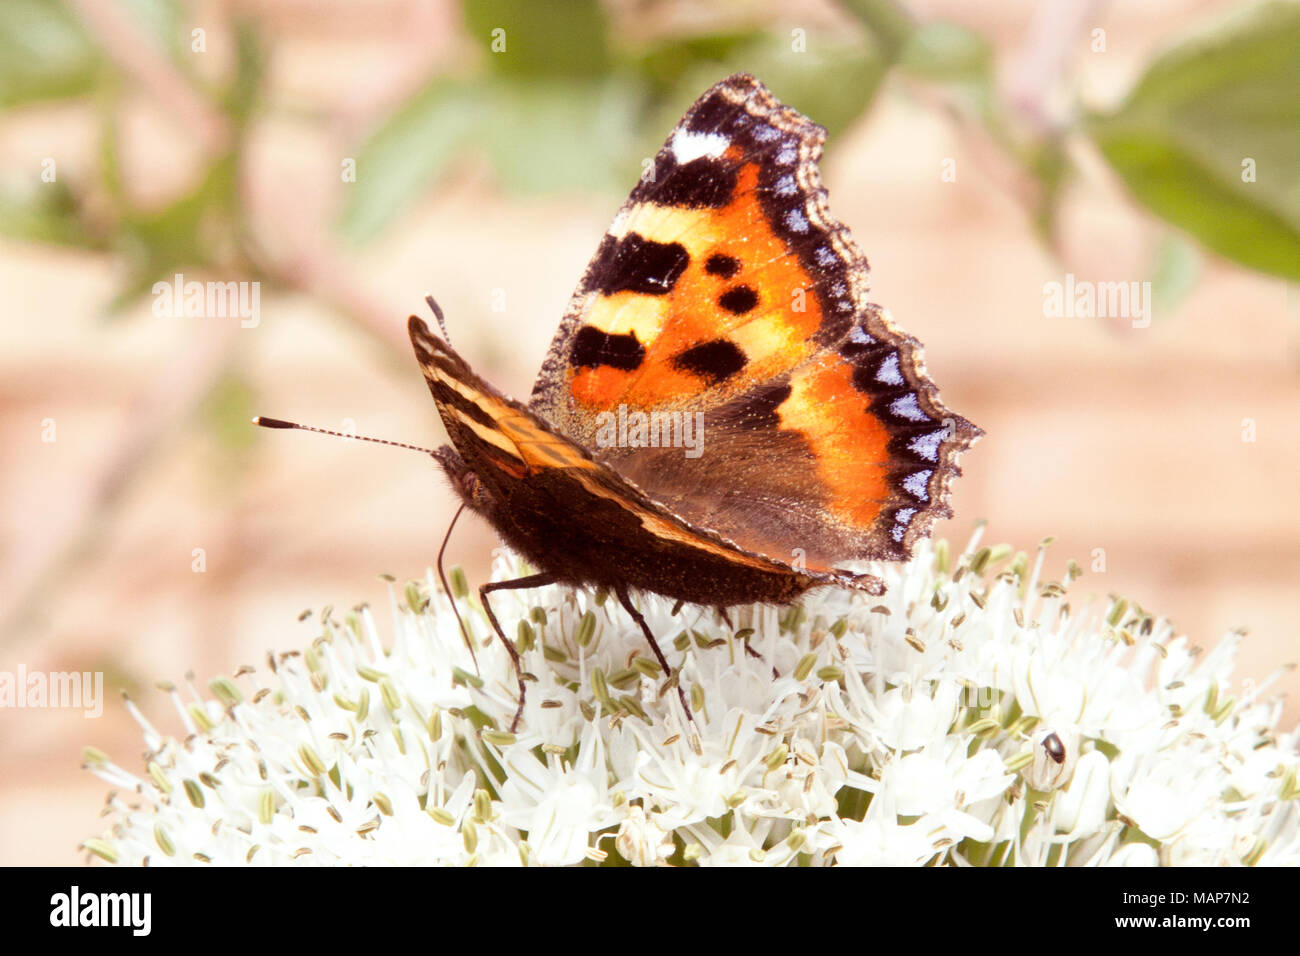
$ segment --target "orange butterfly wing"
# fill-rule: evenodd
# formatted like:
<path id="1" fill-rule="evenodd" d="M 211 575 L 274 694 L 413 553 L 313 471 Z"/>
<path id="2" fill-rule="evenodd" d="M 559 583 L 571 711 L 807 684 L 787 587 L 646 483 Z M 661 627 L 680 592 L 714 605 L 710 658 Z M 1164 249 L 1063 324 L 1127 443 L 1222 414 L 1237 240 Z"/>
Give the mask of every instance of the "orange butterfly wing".
<path id="1" fill-rule="evenodd" d="M 739 73 L 712 88 L 688 111 L 616 218 L 578 288 L 534 389 L 530 407 L 655 499 L 690 521 L 755 552 L 822 570 L 849 558 L 903 559 L 936 518 L 950 514 L 946 502 L 958 455 L 982 434 L 976 426 L 946 409 L 924 368 L 919 342 L 893 326 L 886 312 L 866 300 L 868 265 L 844 227 L 830 215 L 817 167 L 825 130 L 779 102 L 755 78 Z"/>

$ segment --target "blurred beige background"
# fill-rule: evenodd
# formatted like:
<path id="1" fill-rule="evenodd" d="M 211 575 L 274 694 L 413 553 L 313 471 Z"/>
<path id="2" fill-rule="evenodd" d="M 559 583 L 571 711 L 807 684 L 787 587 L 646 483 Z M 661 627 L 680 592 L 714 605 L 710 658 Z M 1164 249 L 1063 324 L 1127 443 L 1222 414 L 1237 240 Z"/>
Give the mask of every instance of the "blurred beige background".
<path id="1" fill-rule="evenodd" d="M 142 768 L 140 735 L 115 694 L 123 685 L 167 729 L 176 723 L 154 680 L 206 679 L 310 641 L 316 630 L 298 612 L 370 602 L 387 619 L 384 573 L 419 577 L 434 559 L 452 501 L 433 462 L 410 453 L 281 431 L 219 442 L 203 423 L 206 387 L 228 362 L 255 388 L 256 412 L 426 445 L 442 441 L 441 424 L 403 340 L 404 319 L 435 291 L 457 345 L 491 381 L 526 397 L 560 313 L 621 198 L 580 193 L 519 199 L 505 194 L 481 166 L 463 160 L 377 241 L 355 252 L 331 244 L 327 225 L 340 203 L 339 163 L 359 137 L 429 73 L 481 57 L 482 39 L 465 35 L 456 6 L 419 0 L 242 3 L 273 41 L 267 102 L 251 126 L 245 191 L 274 253 L 296 269 L 302 285 L 366 318 L 349 322 L 308 294 L 263 292 L 259 327 L 241 330 L 235 320 L 155 318 L 145 298 L 113 322 L 103 318 L 121 268 L 113 256 L 0 240 L 0 433 L 4 449 L 0 522 L 0 670 L 104 670 L 109 701 L 97 721 L 69 711 L 0 710 L 0 863 L 77 863 L 79 840 L 97 832 L 105 785 L 79 767 L 81 746 L 94 744 L 134 771 Z M 1079 143 L 1081 170 L 1063 201 L 1063 256 L 1056 260 L 1037 239 L 999 161 L 913 86 L 889 80 L 868 115 L 837 141 L 823 170 L 835 214 L 849 225 L 871 261 L 874 296 L 927 345 L 927 363 L 947 402 L 988 432 L 965 460 L 953 502 L 957 517 L 935 532 L 964 544 L 977 517 L 989 519 L 986 540 L 1029 550 L 1054 533 L 1047 578 L 1059 579 L 1069 557 L 1088 570 L 1104 551 L 1104 572 L 1089 571 L 1075 587 L 1082 593 L 1122 593 L 1209 646 L 1229 627 L 1248 627 L 1239 676 L 1260 680 L 1296 656 L 1300 606 L 1300 514 L 1295 491 L 1300 452 L 1300 299 L 1295 288 L 1206 254 L 1194 289 L 1144 330 L 1094 319 L 1043 317 L 1043 284 L 1071 272 L 1082 278 L 1143 279 L 1167 230 L 1129 200 L 1115 177 Z M 1081 41 L 1070 65 L 1090 103 L 1113 103 L 1172 34 L 1233 4 L 1184 0 L 1096 6 L 1109 48 L 1093 55 Z M 141 85 L 122 146 L 126 180 L 138 195 L 165 197 L 185 183 L 203 154 L 202 118 L 159 103 Z M 94 161 L 96 119 L 85 107 L 53 104 L 0 113 L 0 165 L 6 177 L 37 176 L 45 156 L 69 173 Z M 932 0 L 911 5 L 919 15 L 963 22 L 988 36 L 1008 74 L 1029 54 L 1033 4 L 1020 0 L 981 6 Z M 450 550 L 474 580 L 484 577 L 494 538 L 487 526 L 464 520 Z M 649 15 L 648 30 L 709 15 L 674 4 L 613 4 L 622 29 Z M 831 3 L 782 4 L 778 22 L 833 24 L 843 15 Z M 940 181 L 940 161 L 956 158 L 957 182 Z M 208 41 L 215 62 L 230 39 L 214 31 Z M 41 442 L 44 419 L 56 421 L 57 441 Z M 493 290 L 505 290 L 506 313 L 491 311 Z M 1277 686 L 1293 695 L 1300 683 L 1292 671 Z M 205 550 L 206 571 L 192 571 L 194 548 Z M 1243 419 L 1255 422 L 1256 441 L 1243 442 Z"/>

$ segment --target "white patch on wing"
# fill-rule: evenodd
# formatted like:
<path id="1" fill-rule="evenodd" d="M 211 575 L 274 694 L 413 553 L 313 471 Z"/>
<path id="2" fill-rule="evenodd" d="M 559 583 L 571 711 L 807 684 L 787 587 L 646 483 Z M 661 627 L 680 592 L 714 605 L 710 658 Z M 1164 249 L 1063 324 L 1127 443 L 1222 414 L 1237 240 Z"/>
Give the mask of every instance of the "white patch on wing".
<path id="1" fill-rule="evenodd" d="M 891 385 L 903 385 L 904 381 L 899 368 L 899 360 L 896 352 L 891 352 L 879 365 L 876 376 L 877 381 Z"/>
<path id="2" fill-rule="evenodd" d="M 673 136 L 670 146 L 676 160 L 681 165 L 702 157 L 717 158 L 729 147 L 730 141 L 727 137 L 719 133 L 700 133 L 680 128 Z"/>
<path id="3" fill-rule="evenodd" d="M 907 447 L 916 454 L 926 460 L 932 462 L 937 462 L 939 447 L 945 435 L 945 431 L 941 429 L 914 438 Z"/>
<path id="4" fill-rule="evenodd" d="M 912 517 L 916 514 L 916 509 L 910 508 L 900 508 L 895 515 L 895 525 L 891 530 L 891 537 L 897 542 L 902 542 L 907 527 Z"/>
<path id="5" fill-rule="evenodd" d="M 928 480 L 932 474 L 932 470 L 922 470 L 907 475 L 902 482 L 903 488 L 914 497 L 922 501 L 928 501 Z"/>
<path id="6" fill-rule="evenodd" d="M 892 414 L 913 421 L 930 421 L 929 417 L 920 409 L 915 393 L 909 393 L 891 402 L 889 407 Z"/>

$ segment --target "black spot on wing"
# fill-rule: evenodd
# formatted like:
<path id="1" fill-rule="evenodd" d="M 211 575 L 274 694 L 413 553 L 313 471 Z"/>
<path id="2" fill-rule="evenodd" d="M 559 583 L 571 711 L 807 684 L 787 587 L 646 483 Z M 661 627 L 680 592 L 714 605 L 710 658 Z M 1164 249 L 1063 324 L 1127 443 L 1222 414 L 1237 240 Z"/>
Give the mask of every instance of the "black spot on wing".
<path id="1" fill-rule="evenodd" d="M 586 279 L 586 287 L 608 295 L 623 291 L 660 295 L 668 293 L 689 264 L 690 258 L 684 246 L 679 243 L 661 243 L 646 239 L 636 233 L 630 233 L 619 240 L 608 235 L 603 239 Z"/>
<path id="2" fill-rule="evenodd" d="M 718 303 L 721 307 L 734 314 L 741 314 L 751 311 L 758 303 L 758 294 L 750 287 L 746 285 L 738 285 L 729 289 L 718 298 Z"/>
<path id="3" fill-rule="evenodd" d="M 570 362 L 575 367 L 595 367 L 604 365 L 627 371 L 634 370 L 640 366 L 645 356 L 645 350 L 634 334 L 608 334 L 592 326 L 587 325 L 580 328 L 574 339 L 570 352 Z"/>
<path id="4" fill-rule="evenodd" d="M 724 254 L 716 253 L 708 258 L 705 264 L 705 272 L 723 278 L 731 278 L 740 270 L 740 263 L 738 259 Z"/>
<path id="5" fill-rule="evenodd" d="M 739 121 L 748 119 L 746 111 L 739 105 L 720 91 L 715 91 L 700 98 L 690 111 L 687 125 L 691 130 L 699 132 L 730 131 Z"/>
<path id="6" fill-rule="evenodd" d="M 653 178 L 643 179 L 632 192 L 632 202 L 652 201 L 660 205 L 696 208 L 720 208 L 727 205 L 735 192 L 738 170 L 735 164 L 721 158 L 701 157 L 682 164 L 678 164 L 670 149 L 664 149 L 655 158 Z"/>
<path id="7" fill-rule="evenodd" d="M 746 358 L 741 349 L 733 343 L 723 338 L 695 346 L 677 355 L 673 360 L 673 364 L 677 369 L 695 374 L 708 380 L 711 385 L 721 382 L 735 374 L 746 366 Z"/>
<path id="8" fill-rule="evenodd" d="M 776 409 L 787 400 L 793 391 L 788 382 L 763 386 L 726 408 L 724 417 L 738 421 L 748 427 L 757 429 L 776 428 L 781 424 Z"/>

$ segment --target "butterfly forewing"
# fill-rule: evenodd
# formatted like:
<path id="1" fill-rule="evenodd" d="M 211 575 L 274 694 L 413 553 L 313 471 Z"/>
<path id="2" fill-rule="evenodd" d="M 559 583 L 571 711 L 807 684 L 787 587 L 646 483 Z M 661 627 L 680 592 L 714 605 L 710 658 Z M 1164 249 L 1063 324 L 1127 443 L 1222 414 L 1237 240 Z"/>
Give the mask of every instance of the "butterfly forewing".
<path id="1" fill-rule="evenodd" d="M 853 558 L 901 558 L 947 509 L 946 498 L 957 455 L 981 434 L 978 428 L 945 408 L 924 369 L 918 342 L 894 327 L 885 312 L 866 300 L 867 264 L 844 227 L 830 215 L 817 167 L 825 134 L 823 129 L 779 102 L 754 78 L 741 73 L 713 87 L 688 111 L 616 218 L 579 286 L 534 389 L 530 407 L 673 511 L 749 550 L 786 559 L 795 551 L 814 568 Z M 612 416 L 675 414 L 701 415 L 702 437 L 691 456 L 678 447 L 655 447 L 659 433 L 608 429 Z"/>

